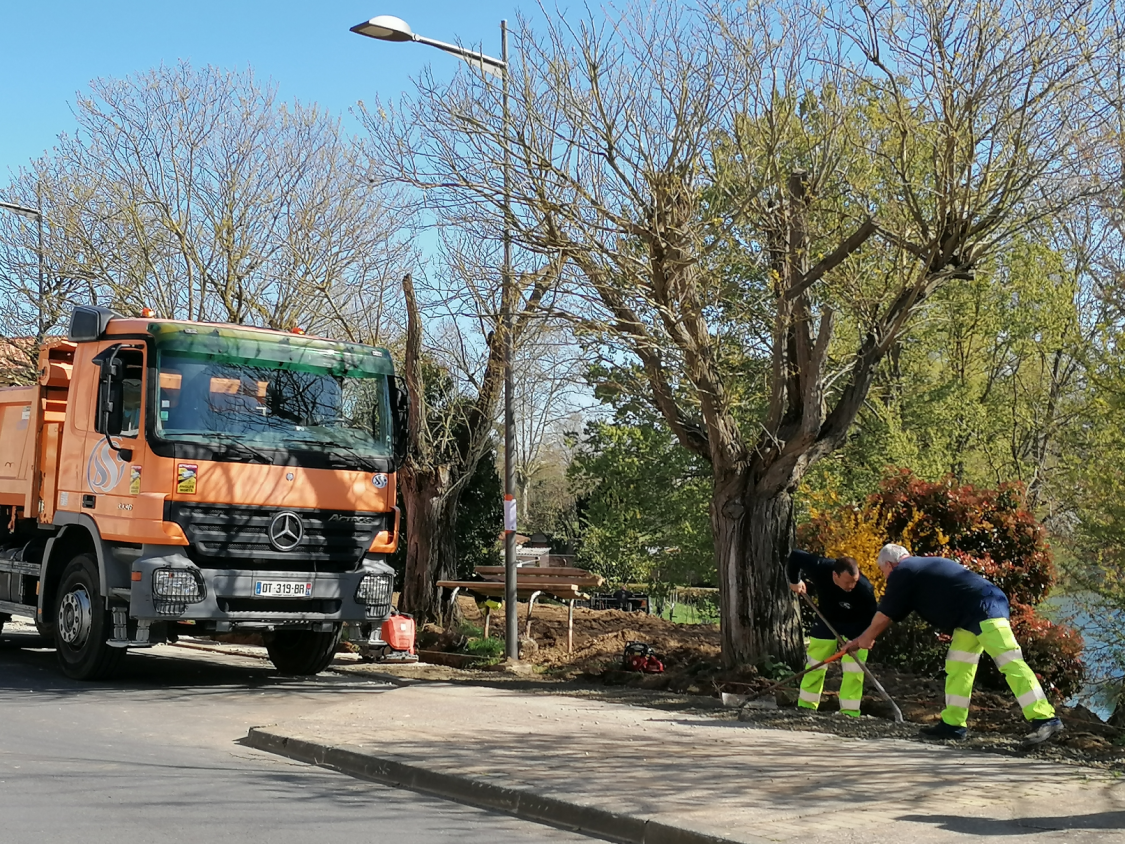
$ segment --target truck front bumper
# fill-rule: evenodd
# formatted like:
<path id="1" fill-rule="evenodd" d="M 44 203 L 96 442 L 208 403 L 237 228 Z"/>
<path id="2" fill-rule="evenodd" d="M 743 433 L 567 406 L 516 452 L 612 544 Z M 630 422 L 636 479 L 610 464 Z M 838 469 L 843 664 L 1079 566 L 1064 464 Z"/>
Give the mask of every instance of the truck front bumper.
<path id="1" fill-rule="evenodd" d="M 394 571 L 379 558 L 365 557 L 360 569 L 352 572 L 306 572 L 200 568 L 178 549 L 161 548 L 157 551 L 148 548 L 132 565 L 129 616 L 152 622 L 198 621 L 217 622 L 221 627 L 300 626 L 342 622 L 379 623 L 390 615 Z M 299 597 L 262 597 L 256 593 L 260 582 L 311 584 L 311 595 Z M 168 589 L 168 584 L 173 580 L 187 588 Z"/>

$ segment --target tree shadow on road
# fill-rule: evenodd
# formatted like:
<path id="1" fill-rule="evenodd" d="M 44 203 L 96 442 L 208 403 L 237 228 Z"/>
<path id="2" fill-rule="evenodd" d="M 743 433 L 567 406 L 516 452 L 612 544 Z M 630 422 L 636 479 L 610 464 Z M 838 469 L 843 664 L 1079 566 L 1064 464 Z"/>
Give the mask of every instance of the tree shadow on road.
<path id="1" fill-rule="evenodd" d="M 1125 811 L 1108 811 L 1094 814 L 1046 817 L 1028 817 L 1012 820 L 943 815 L 909 815 L 898 817 L 896 820 L 935 825 L 942 830 L 977 836 L 1025 835 L 1035 831 L 1085 830 L 1102 830 L 1125 829 Z"/>
<path id="2" fill-rule="evenodd" d="M 5 633 L 0 641 L 0 701 L 26 694 L 31 687 L 39 699 L 76 697 L 91 692 L 118 694 L 130 697 L 158 692 L 164 698 L 171 696 L 191 698 L 251 690 L 257 693 L 298 693 L 316 696 L 344 691 L 355 693 L 380 693 L 392 688 L 391 684 L 371 678 L 359 678 L 327 672 L 313 677 L 282 676 L 269 662 L 249 657 L 171 646 L 163 646 L 130 653 L 113 677 L 107 680 L 88 682 L 71 680 L 62 674 L 53 648 L 47 640 L 34 633 Z"/>

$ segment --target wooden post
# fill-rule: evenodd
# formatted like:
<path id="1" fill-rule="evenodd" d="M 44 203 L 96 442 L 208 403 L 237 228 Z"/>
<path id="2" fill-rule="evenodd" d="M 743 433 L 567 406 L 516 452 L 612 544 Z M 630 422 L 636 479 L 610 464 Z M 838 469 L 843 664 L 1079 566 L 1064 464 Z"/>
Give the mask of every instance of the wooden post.
<path id="1" fill-rule="evenodd" d="M 568 654 L 572 653 L 573 647 L 573 631 L 574 609 L 575 600 L 571 599 L 568 603 Z"/>
<path id="2" fill-rule="evenodd" d="M 530 638 L 530 628 L 532 616 L 532 612 L 534 608 L 535 600 L 543 593 L 540 591 L 533 591 L 529 599 L 526 623 L 525 637 Z"/>
<path id="3" fill-rule="evenodd" d="M 486 604 L 484 608 L 484 617 L 483 638 L 488 639 L 490 626 L 491 608 Z"/>

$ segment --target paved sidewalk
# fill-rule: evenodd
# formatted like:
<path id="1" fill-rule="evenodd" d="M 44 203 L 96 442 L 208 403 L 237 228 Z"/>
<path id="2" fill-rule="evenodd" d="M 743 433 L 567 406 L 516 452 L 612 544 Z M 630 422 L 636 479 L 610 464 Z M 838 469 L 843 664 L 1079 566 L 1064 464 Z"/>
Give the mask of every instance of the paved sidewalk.
<path id="1" fill-rule="evenodd" d="M 649 844 L 704 844 L 712 841 L 893 844 L 964 842 L 999 836 L 1005 843 L 1125 841 L 1125 783 L 1103 771 L 894 740 L 855 740 L 824 734 L 758 729 L 739 722 L 554 695 L 435 683 L 408 686 L 355 703 L 322 708 L 293 722 L 252 730 L 246 743 L 350 773 L 619 840 Z"/>

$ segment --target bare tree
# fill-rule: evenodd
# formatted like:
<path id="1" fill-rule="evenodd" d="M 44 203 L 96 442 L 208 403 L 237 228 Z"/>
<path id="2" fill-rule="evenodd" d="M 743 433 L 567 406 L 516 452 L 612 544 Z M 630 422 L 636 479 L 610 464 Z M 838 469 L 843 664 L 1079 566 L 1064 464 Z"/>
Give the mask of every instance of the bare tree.
<path id="1" fill-rule="evenodd" d="M 198 71 L 183 62 L 122 80 L 97 80 L 75 106 L 77 133 L 61 137 L 52 153 L 18 175 L 9 192 L 16 197 L 41 196 L 49 238 L 46 246 L 52 318 L 74 300 L 95 301 L 134 313 L 147 306 L 161 316 L 258 324 L 278 328 L 301 327 L 368 341 L 395 334 L 405 320 L 395 309 L 397 281 L 413 257 L 404 229 L 409 216 L 392 195 L 370 184 L 365 162 L 334 120 L 317 107 L 280 103 L 272 86 L 259 84 L 251 73 L 226 73 L 210 67 Z M 29 296 L 26 267 L 19 275 L 23 300 Z"/>
<path id="2" fill-rule="evenodd" d="M 580 409 L 586 371 L 581 348 L 567 326 L 538 320 L 528 325 L 513 359 L 514 381 L 514 416 L 517 430 L 515 460 L 516 495 L 521 519 L 526 522 L 532 510 L 532 496 L 535 482 L 546 466 L 545 460 L 559 458 L 558 450 L 568 432 L 576 431 L 575 416 Z"/>
<path id="3" fill-rule="evenodd" d="M 404 355 L 404 375 L 412 397 L 409 456 L 399 475 L 406 513 L 406 564 L 401 603 L 405 610 L 422 618 L 434 618 L 440 612 L 436 581 L 455 576 L 457 560 L 456 519 L 458 502 L 494 435 L 494 424 L 503 387 L 505 325 L 498 316 L 505 310 L 498 298 L 490 302 L 480 297 L 482 291 L 475 282 L 485 271 L 477 265 L 454 262 L 446 265 L 438 284 L 428 289 L 425 302 L 419 298 L 413 276 L 407 273 L 402 282 L 408 319 Z M 548 285 L 549 272 L 532 275 L 522 274 L 508 290 L 514 336 L 521 335 Z M 464 259 L 464 253 L 453 251 L 446 254 Z"/>
<path id="4" fill-rule="evenodd" d="M 502 151 L 511 150 L 514 237 L 523 254 L 549 256 L 565 268 L 554 310 L 636 363 L 647 395 L 684 446 L 711 461 L 714 479 L 711 515 L 720 578 L 723 651 L 727 663 L 800 658 L 800 635 L 780 566 L 792 543 L 792 493 L 811 465 L 842 444 L 880 364 L 930 295 L 949 279 L 971 273 L 1013 237 L 1097 187 L 1080 178 L 1089 156 L 1084 133 L 1095 117 L 1085 96 L 1099 60 L 1097 5 L 1054 0 L 912 0 L 842 12 L 797 0 L 736 9 L 629 6 L 609 22 L 549 23 L 545 32 L 520 34 L 510 129 L 501 122 L 495 88 L 468 72 L 445 86 L 423 76 L 416 97 L 382 114 L 375 150 L 398 180 L 425 190 L 432 207 L 469 226 L 494 217 L 502 206 Z"/>

